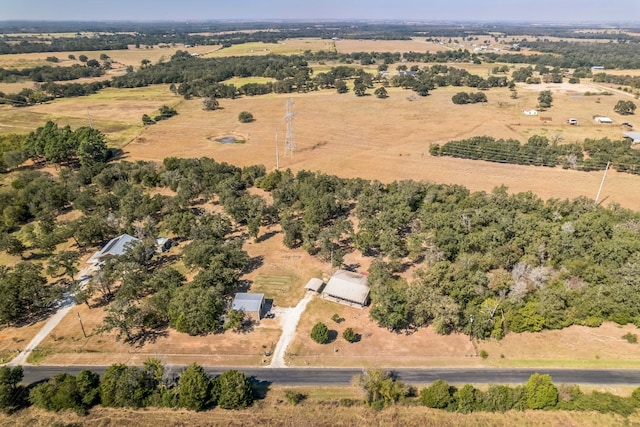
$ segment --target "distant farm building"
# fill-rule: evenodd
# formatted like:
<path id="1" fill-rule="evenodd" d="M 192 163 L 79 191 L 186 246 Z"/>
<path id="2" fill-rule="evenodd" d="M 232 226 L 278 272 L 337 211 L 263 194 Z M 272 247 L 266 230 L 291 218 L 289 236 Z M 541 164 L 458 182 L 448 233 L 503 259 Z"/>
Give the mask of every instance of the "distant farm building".
<path id="1" fill-rule="evenodd" d="M 611 118 L 603 116 L 595 116 L 594 119 L 597 123 L 605 124 L 609 124 L 613 123 L 613 120 Z"/>
<path id="2" fill-rule="evenodd" d="M 232 303 L 232 310 L 241 311 L 250 317 L 257 320 L 261 319 L 265 303 L 264 294 L 236 293 Z"/>
<path id="3" fill-rule="evenodd" d="M 627 138 L 631 139 L 633 145 L 634 144 L 640 144 L 640 132 L 624 132 L 624 136 Z"/>
<path id="4" fill-rule="evenodd" d="M 554 119 L 550 116 L 540 116 L 539 120 L 545 123 L 551 122 Z"/>
<path id="5" fill-rule="evenodd" d="M 123 255 L 127 249 L 133 246 L 140 241 L 140 240 L 128 234 L 124 234 L 111 240 L 99 251 L 93 254 L 86 262 L 90 264 L 103 264 L 108 258 Z"/>
<path id="6" fill-rule="evenodd" d="M 361 274 L 356 273 L 344 270 L 338 270 L 332 276 L 322 292 L 322 297 L 325 299 L 351 306 L 363 308 L 368 304 L 370 289 L 367 283 L 367 277 Z"/>
<path id="7" fill-rule="evenodd" d="M 591 69 L 592 72 L 597 71 L 604 71 L 605 69 L 605 67 L 603 66 L 592 66 Z"/>
<path id="8" fill-rule="evenodd" d="M 305 286 L 305 290 L 310 290 L 317 293 L 320 293 L 324 284 L 323 280 L 322 280 L 318 278 L 311 278 Z"/>
<path id="9" fill-rule="evenodd" d="M 530 109 L 532 110 L 523 110 L 523 114 L 525 115 L 532 116 L 536 116 L 538 115 L 538 111 L 534 109 Z"/>

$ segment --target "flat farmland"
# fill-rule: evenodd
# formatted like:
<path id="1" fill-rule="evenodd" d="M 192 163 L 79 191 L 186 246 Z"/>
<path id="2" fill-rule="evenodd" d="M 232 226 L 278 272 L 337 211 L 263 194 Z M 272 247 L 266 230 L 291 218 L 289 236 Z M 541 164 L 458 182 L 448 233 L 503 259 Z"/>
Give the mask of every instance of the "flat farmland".
<path id="1" fill-rule="evenodd" d="M 493 89 L 487 92 L 488 104 L 454 105 L 450 98 L 463 88 L 437 88 L 426 98 L 398 88 L 389 88 L 389 99 L 378 99 L 374 96 L 356 97 L 351 93 L 340 95 L 331 90 L 304 94 L 272 95 L 219 100 L 223 109 L 203 112 L 200 100 L 180 101 L 178 116 L 145 129 L 125 147 L 129 160 L 161 160 L 167 156 L 190 157 L 208 156 L 237 165 L 264 164 L 269 171 L 275 168 L 276 129 L 279 137 L 280 166 L 294 170 L 317 170 L 345 177 L 359 177 L 387 181 L 411 179 L 463 185 L 473 190 L 490 191 L 497 186 L 506 185 L 511 192 L 532 191 L 544 198 L 595 197 L 602 177 L 602 172 L 587 173 L 557 168 L 531 167 L 429 156 L 429 144 L 484 135 L 500 138 L 515 138 L 523 142 L 533 135 L 543 135 L 561 143 L 593 138 L 622 139 L 624 129 L 616 123 L 629 118 L 613 114 L 615 102 L 628 96 L 621 94 L 606 96 L 584 96 L 585 91 L 596 92 L 600 89 L 585 85 L 568 85 L 550 88 L 554 96 L 553 107 L 541 114 L 552 118 L 547 124 L 538 117 L 524 116 L 521 110 L 535 108 L 542 85 L 518 87 L 518 99 L 511 99 L 508 89 Z M 628 190 L 638 185 L 640 177 L 609 171 L 602 195 L 606 204 L 614 202 L 629 208 L 640 209 L 640 193 Z M 294 155 L 284 155 L 285 105 L 288 97 L 294 101 L 294 128 L 296 147 Z M 245 140 L 245 144 L 219 144 L 215 138 L 234 134 Z M 243 125 L 236 119 L 241 111 L 250 111 L 257 121 Z M 615 119 L 612 125 L 596 124 L 591 117 L 596 115 L 607 115 Z M 578 118 L 579 126 L 569 126 L 565 121 L 570 117 Z"/>

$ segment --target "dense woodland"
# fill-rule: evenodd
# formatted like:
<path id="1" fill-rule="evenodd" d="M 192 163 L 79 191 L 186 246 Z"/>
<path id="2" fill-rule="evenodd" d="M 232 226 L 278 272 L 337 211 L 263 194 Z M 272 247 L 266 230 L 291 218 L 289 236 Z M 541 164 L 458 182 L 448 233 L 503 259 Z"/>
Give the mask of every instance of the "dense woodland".
<path id="1" fill-rule="evenodd" d="M 372 305 L 370 316 L 382 326 L 397 331 L 433 325 L 439 333 L 463 332 L 477 338 L 500 337 L 507 333 L 562 328 L 575 324 L 596 326 L 605 321 L 640 324 L 640 297 L 637 290 L 640 267 L 640 214 L 615 206 L 606 209 L 587 199 L 544 201 L 531 193 L 508 194 L 506 187 L 489 192 L 471 192 L 463 187 L 426 182 L 402 181 L 387 184 L 359 179 L 344 179 L 315 172 L 265 171 L 263 165 L 241 168 L 207 159 L 166 159 L 162 165 L 144 162 L 109 162 L 95 130 L 59 128 L 51 123 L 25 138 L 22 145 L 33 161 L 56 163 L 62 168 L 56 176 L 36 169 L 17 171 L 0 193 L 2 249 L 24 259 L 14 267 L 3 268 L 0 285 L 4 297 L 0 311 L 0 321 L 5 324 L 23 324 L 45 314 L 51 302 L 72 280 L 79 255 L 93 250 L 124 231 L 141 239 L 126 255 L 109 260 L 89 286 L 76 293 L 77 302 L 104 306 L 108 314 L 103 327 L 129 343 L 140 343 L 170 327 L 193 335 L 242 328 L 246 320 L 228 310 L 231 294 L 250 285 L 241 276 L 260 265 L 260 259 L 251 259 L 243 248 L 245 239 L 259 239 L 265 227 L 281 229 L 284 244 L 289 248 L 301 247 L 335 267 L 358 269 L 359 265 L 344 265 L 345 254 L 356 251 L 374 259 L 369 271 Z M 195 274 L 191 282 L 171 266 L 177 260 L 155 255 L 155 237 L 166 234 L 185 244 L 178 257 Z M 59 215 L 74 210 L 82 214 L 75 220 L 59 220 Z M 208 213 L 202 206 L 210 203 L 221 208 L 221 213 Z M 251 187 L 271 193 L 272 203 L 255 191 L 246 191 Z M 72 248 L 57 253 L 56 245 L 69 240 Z M 171 189 L 174 196 L 156 194 L 159 187 Z M 226 314 L 235 321 L 221 324 L 217 319 Z M 402 273 L 412 266 L 418 270 L 411 278 Z M 44 277 L 45 265 L 54 281 Z M 65 145 L 66 138 L 80 143 Z"/>

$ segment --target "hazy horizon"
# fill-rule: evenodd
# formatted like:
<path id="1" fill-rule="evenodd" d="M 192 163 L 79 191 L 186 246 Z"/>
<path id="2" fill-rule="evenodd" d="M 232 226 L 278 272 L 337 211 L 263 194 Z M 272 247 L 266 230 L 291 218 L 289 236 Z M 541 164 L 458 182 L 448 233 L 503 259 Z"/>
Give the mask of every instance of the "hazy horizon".
<path id="1" fill-rule="evenodd" d="M 640 2 L 636 0 L 611 0 L 605 3 L 594 0 L 539 0 L 532 2 L 525 0 L 487 0 L 483 2 L 468 0 L 447 1 L 443 0 L 406 0 L 400 3 L 393 3 L 386 0 L 369 0 L 364 4 L 359 0 L 328 0 L 318 3 L 309 3 L 291 0 L 246 0 L 241 3 L 217 0 L 185 0 L 176 3 L 165 0 L 137 0 L 132 1 L 116 0 L 3 0 L 4 4 L 0 13 L 0 21 L 96 21 L 174 22 L 243 21 L 348 21 L 457 22 L 572 23 L 638 23 L 637 17 L 640 13 Z"/>

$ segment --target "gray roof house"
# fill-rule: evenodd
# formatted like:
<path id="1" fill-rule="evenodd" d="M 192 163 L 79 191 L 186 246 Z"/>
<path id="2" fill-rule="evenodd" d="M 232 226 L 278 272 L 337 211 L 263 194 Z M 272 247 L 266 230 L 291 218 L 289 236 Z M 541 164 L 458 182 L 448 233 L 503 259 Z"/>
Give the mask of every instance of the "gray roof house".
<path id="1" fill-rule="evenodd" d="M 640 132 L 625 132 L 624 135 L 626 138 L 630 138 L 632 140 L 632 144 L 636 144 L 640 143 Z"/>
<path id="2" fill-rule="evenodd" d="M 260 293 L 259 294 L 245 293 L 236 293 L 232 303 L 232 309 L 243 312 L 251 317 L 259 319 L 262 317 L 265 301 L 264 294 Z"/>
<path id="3" fill-rule="evenodd" d="M 90 264 L 100 264 L 110 257 L 123 255 L 128 248 L 141 241 L 140 240 L 128 234 L 124 234 L 111 240 L 99 251 L 93 254 L 86 262 Z"/>
<path id="4" fill-rule="evenodd" d="M 367 282 L 367 277 L 361 274 L 352 272 L 345 270 L 338 270 L 332 276 L 322 292 L 322 297 L 326 299 L 354 307 L 363 308 L 368 304 L 370 289 Z"/>

